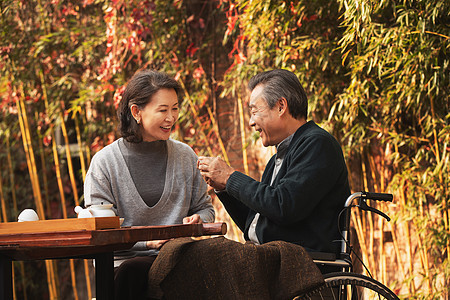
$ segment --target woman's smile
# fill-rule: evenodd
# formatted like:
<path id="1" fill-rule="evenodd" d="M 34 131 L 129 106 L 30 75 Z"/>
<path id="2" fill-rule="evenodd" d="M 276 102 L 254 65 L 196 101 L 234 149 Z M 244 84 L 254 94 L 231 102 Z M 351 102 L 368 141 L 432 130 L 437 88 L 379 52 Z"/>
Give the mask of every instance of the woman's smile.
<path id="1" fill-rule="evenodd" d="M 147 142 L 169 139 L 173 126 L 177 121 L 179 112 L 178 105 L 178 98 L 174 89 L 161 89 L 151 97 L 150 101 L 146 106 L 139 110 L 139 114 L 143 140 Z"/>

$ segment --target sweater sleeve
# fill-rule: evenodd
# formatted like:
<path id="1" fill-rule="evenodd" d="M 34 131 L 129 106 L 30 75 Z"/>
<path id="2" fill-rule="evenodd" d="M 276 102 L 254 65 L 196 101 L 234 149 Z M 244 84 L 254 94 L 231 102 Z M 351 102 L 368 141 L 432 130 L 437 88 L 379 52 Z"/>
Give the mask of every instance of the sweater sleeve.
<path id="1" fill-rule="evenodd" d="M 195 214 L 199 215 L 203 222 L 214 222 L 215 218 L 215 213 L 211 198 L 207 193 L 207 185 L 200 173 L 195 164 L 193 166 L 193 186 L 192 190 L 191 203 L 189 211 L 189 215 Z"/>
<path id="2" fill-rule="evenodd" d="M 326 136 L 319 135 L 307 138 L 302 143 L 290 156 L 285 158 L 283 165 L 285 164 L 283 173 L 277 184 L 273 186 L 255 180 L 246 175 L 235 171 L 228 180 L 226 189 L 229 194 L 240 201 L 251 209 L 260 213 L 279 225 L 288 225 L 302 220 L 308 217 L 312 211 L 334 186 L 345 167 L 339 145 Z"/>
<path id="3" fill-rule="evenodd" d="M 245 232 L 245 226 L 247 217 L 249 213 L 249 208 L 242 202 L 231 196 L 225 191 L 221 191 L 216 193 L 226 210 L 236 224 L 242 232 Z"/>
<path id="4" fill-rule="evenodd" d="M 96 157 L 94 156 L 86 176 L 84 184 L 84 196 L 85 206 L 102 203 L 105 204 L 110 203 L 114 205 L 112 209 L 116 209 L 116 204 L 111 188 L 111 184 L 107 174 L 108 174 L 102 166 L 102 159 L 99 159 L 99 156 Z M 117 214 L 117 211 L 114 212 Z"/>

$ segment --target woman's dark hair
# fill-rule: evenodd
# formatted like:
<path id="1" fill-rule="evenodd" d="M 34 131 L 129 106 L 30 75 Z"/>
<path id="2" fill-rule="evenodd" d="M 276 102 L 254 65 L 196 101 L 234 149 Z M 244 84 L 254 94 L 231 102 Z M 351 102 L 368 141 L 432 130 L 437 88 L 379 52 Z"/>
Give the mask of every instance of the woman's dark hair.
<path id="1" fill-rule="evenodd" d="M 279 69 L 268 71 L 256 75 L 250 79 L 248 86 L 251 92 L 257 85 L 263 85 L 263 92 L 262 96 L 269 106 L 272 109 L 280 98 L 286 98 L 290 114 L 296 119 L 307 118 L 308 102 L 306 94 L 299 80 L 295 74 L 287 70 Z"/>
<path id="2" fill-rule="evenodd" d="M 118 108 L 119 130 L 121 136 L 129 142 L 137 143 L 142 142 L 142 136 L 140 131 L 140 127 L 132 115 L 130 107 L 134 104 L 138 106 L 139 109 L 142 109 L 150 102 L 153 95 L 162 89 L 174 89 L 177 95 L 179 104 L 181 101 L 182 88 L 176 81 L 165 73 L 152 70 L 145 70 L 136 73 L 127 84 Z"/>

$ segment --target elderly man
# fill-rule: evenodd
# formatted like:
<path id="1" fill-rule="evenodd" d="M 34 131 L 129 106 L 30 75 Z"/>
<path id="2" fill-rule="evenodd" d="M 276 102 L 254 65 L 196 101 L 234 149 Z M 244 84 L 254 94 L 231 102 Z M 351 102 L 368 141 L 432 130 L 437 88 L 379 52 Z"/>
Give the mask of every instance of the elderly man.
<path id="1" fill-rule="evenodd" d="M 350 192 L 347 169 L 341 148 L 335 138 L 312 121 L 307 121 L 307 110 L 308 106 L 306 94 L 295 74 L 286 70 L 272 70 L 255 75 L 248 84 L 251 92 L 249 107 L 251 112 L 249 124 L 259 132 L 264 146 L 276 146 L 277 152 L 269 161 L 262 176 L 262 180 L 258 181 L 230 167 L 221 158 L 199 157 L 198 167 L 208 184 L 213 187 L 228 213 L 243 232 L 246 240 L 261 244 L 276 240 L 280 240 L 298 244 L 310 251 L 337 252 L 336 245 L 332 241 L 340 239 L 338 228 L 338 216 Z"/>

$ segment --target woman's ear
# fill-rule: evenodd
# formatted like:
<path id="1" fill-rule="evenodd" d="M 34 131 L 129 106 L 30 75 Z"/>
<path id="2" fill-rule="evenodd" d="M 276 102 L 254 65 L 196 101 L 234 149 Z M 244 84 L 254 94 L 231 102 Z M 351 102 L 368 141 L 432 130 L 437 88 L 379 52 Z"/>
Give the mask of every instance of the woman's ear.
<path id="1" fill-rule="evenodd" d="M 134 105 L 131 105 L 130 110 L 133 117 L 136 121 L 139 124 L 141 120 L 140 111 L 140 110 L 136 104 L 132 104 Z"/>

